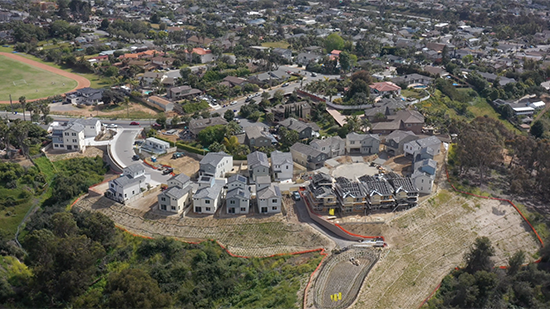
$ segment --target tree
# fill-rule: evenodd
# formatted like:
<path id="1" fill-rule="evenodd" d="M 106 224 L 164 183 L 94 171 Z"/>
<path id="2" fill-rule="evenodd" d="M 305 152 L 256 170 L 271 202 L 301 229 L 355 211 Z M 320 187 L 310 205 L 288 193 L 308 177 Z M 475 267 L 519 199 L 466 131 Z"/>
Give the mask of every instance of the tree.
<path id="1" fill-rule="evenodd" d="M 276 101 L 275 105 L 281 103 L 283 98 L 284 98 L 284 91 L 282 90 L 278 90 L 273 94 L 273 99 Z"/>
<path id="2" fill-rule="evenodd" d="M 225 121 L 231 122 L 234 118 L 235 115 L 233 111 L 231 110 L 226 110 L 225 114 L 224 112 L 224 118 L 227 120 Z"/>
<path id="3" fill-rule="evenodd" d="M 509 258 L 508 262 L 509 266 L 507 269 L 507 274 L 513 276 L 520 270 L 525 259 L 525 253 L 521 250 L 517 252 L 513 255 L 513 256 Z"/>
<path id="4" fill-rule="evenodd" d="M 163 112 L 158 115 L 158 118 L 156 119 L 156 123 L 160 125 L 162 129 L 165 129 L 166 127 L 167 119 Z"/>
<path id="5" fill-rule="evenodd" d="M 223 138 L 224 138 L 225 128 L 223 125 L 214 125 L 216 126 L 211 126 L 204 129 L 198 134 L 198 139 L 201 143 L 202 145 L 206 147 L 211 144 L 215 142 L 222 142 Z"/>
<path id="6" fill-rule="evenodd" d="M 225 127 L 225 137 L 230 137 L 234 135 L 236 135 L 242 132 L 242 128 L 240 124 L 239 124 L 235 121 L 230 121 Z"/>
<path id="7" fill-rule="evenodd" d="M 493 263 L 490 258 L 494 255 L 495 251 L 493 247 L 489 238 L 485 237 L 477 237 L 474 244 L 470 249 L 470 251 L 465 254 L 465 258 L 466 264 L 465 271 L 471 274 L 475 273 L 475 272 L 484 270 L 487 271 L 492 271 Z"/>
<path id="8" fill-rule="evenodd" d="M 281 139 L 281 142 L 285 148 L 291 146 L 299 140 L 299 136 L 297 132 L 293 130 L 290 130 L 285 127 L 280 127 L 279 130 L 279 135 Z"/>
<path id="9" fill-rule="evenodd" d="M 208 147 L 211 152 L 220 152 L 222 151 L 228 153 L 228 151 L 224 145 L 219 143 L 220 142 L 214 142 Z"/>
<path id="10" fill-rule="evenodd" d="M 230 137 L 224 137 L 223 142 L 223 144 L 230 153 L 233 154 L 240 144 L 237 137 L 236 136 L 232 136 Z"/>
<path id="11" fill-rule="evenodd" d="M 23 110 L 24 121 L 26 121 L 25 114 L 26 110 L 26 106 L 27 102 L 26 103 L 26 98 L 25 96 L 21 96 L 20 98 L 19 96 L 19 102 Z"/>
<path id="12" fill-rule="evenodd" d="M 190 69 L 188 68 L 183 68 L 181 69 L 180 70 L 180 74 L 181 78 L 185 81 L 187 81 L 188 78 L 191 73 L 192 73 Z"/>
<path id="13" fill-rule="evenodd" d="M 530 129 L 530 134 L 537 138 L 541 138 L 544 133 L 544 124 L 539 120 L 538 120 L 534 122 Z"/>
<path id="14" fill-rule="evenodd" d="M 158 282 L 143 270 L 134 268 L 129 268 L 117 273 L 110 273 L 107 285 L 105 289 L 105 294 L 108 295 L 107 302 L 107 307 L 112 308 L 161 308 L 170 306 L 171 302 L 171 297 L 167 294 L 162 292 L 158 285 Z"/>
<path id="15" fill-rule="evenodd" d="M 160 18 L 158 14 L 156 13 L 154 13 L 154 14 L 150 16 L 152 17 L 150 19 L 151 23 L 155 24 L 159 24 L 160 22 Z"/>
<path id="16" fill-rule="evenodd" d="M 341 67 L 344 72 L 346 72 L 353 68 L 357 62 L 357 56 L 356 56 L 345 51 L 344 51 L 340 53 L 339 59 Z"/>
<path id="17" fill-rule="evenodd" d="M 108 19 L 106 18 L 104 18 L 101 22 L 100 29 L 105 30 L 109 27 L 110 23 Z"/>
<path id="18" fill-rule="evenodd" d="M 272 113 L 266 113 L 265 118 L 266 122 L 270 124 L 274 123 L 274 114 Z"/>
<path id="19" fill-rule="evenodd" d="M 344 47 L 344 41 L 342 37 L 336 33 L 331 33 L 330 35 L 326 37 L 324 43 L 327 53 L 329 53 L 334 50 L 342 50 Z"/>

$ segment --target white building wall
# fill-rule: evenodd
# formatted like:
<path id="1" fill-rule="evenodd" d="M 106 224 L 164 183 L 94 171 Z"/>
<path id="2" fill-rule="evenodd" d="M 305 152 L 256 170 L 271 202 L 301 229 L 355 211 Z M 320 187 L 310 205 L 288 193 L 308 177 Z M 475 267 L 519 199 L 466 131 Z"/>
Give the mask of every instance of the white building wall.
<path id="1" fill-rule="evenodd" d="M 214 200 L 206 199 L 193 199 L 193 211 L 197 213 L 210 214 L 214 214 L 216 211 L 220 202 L 220 198 L 218 197 L 219 198 Z M 201 212 L 197 211 L 197 207 L 201 207 Z"/>
<path id="2" fill-rule="evenodd" d="M 260 213 L 265 213 L 269 214 L 278 213 L 281 211 L 281 199 L 277 197 L 272 197 L 274 198 L 264 199 L 258 199 L 258 208 Z M 263 207 L 267 207 L 267 212 L 263 212 L 262 209 Z"/>

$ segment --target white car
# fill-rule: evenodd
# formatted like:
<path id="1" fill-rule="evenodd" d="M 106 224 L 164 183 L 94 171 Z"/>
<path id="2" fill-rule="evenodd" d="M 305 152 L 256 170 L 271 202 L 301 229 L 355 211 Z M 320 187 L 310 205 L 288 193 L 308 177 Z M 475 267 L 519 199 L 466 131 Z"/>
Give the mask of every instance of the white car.
<path id="1" fill-rule="evenodd" d="M 233 101 L 229 104 L 232 105 L 236 105 L 237 103 L 237 101 Z"/>
<path id="2" fill-rule="evenodd" d="M 115 124 L 110 124 L 109 123 L 108 128 L 116 128 L 119 126 Z"/>

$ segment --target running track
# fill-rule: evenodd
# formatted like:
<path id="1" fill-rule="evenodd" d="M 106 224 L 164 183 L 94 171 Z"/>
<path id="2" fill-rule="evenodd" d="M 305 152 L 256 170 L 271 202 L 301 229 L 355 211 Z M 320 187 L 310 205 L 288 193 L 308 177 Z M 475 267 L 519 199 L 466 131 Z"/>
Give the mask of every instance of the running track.
<path id="1" fill-rule="evenodd" d="M 68 92 L 87 87 L 89 87 L 91 84 L 89 80 L 83 77 L 76 74 L 65 71 L 30 59 L 14 54 L 10 53 L 0 52 L 0 55 L 31 65 L 31 66 L 39 68 L 77 81 L 77 87 L 69 91 Z M 39 99 L 28 100 L 28 102 L 37 101 L 35 100 L 47 99 L 45 98 L 37 98 Z M 0 101 L 0 105 L 1 104 L 11 103 L 8 101 Z"/>

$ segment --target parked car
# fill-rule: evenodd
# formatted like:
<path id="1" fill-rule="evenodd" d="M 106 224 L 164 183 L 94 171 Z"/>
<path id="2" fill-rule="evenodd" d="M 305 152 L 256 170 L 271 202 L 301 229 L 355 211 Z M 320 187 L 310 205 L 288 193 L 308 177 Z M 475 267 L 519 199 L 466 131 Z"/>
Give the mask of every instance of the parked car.
<path id="1" fill-rule="evenodd" d="M 318 75 L 315 73 L 311 73 L 312 78 L 313 77 L 316 77 Z"/>
<path id="2" fill-rule="evenodd" d="M 119 127 L 115 124 L 110 124 L 109 123 L 108 128 L 116 128 Z"/>
<path id="3" fill-rule="evenodd" d="M 229 104 L 232 106 L 232 105 L 236 105 L 237 103 L 237 101 L 233 101 Z"/>
<path id="4" fill-rule="evenodd" d="M 162 174 L 165 175 L 169 174 L 173 172 L 173 168 L 167 168 L 163 170 Z"/>
<path id="5" fill-rule="evenodd" d="M 284 83 L 282 86 L 282 87 L 286 87 L 289 86 L 289 83 Z"/>
<path id="6" fill-rule="evenodd" d="M 299 201 L 301 199 L 300 195 L 298 191 L 293 191 L 292 194 L 292 199 L 296 200 L 294 201 Z"/>
<path id="7" fill-rule="evenodd" d="M 131 125 L 139 125 L 139 122 L 136 122 L 134 121 L 129 124 Z"/>
<path id="8" fill-rule="evenodd" d="M 157 123 L 153 123 L 155 124 L 152 124 L 152 128 L 156 129 L 160 129 L 163 127 L 159 124 Z"/>
<path id="9" fill-rule="evenodd" d="M 132 159 L 135 161 L 141 160 L 140 159 L 140 157 L 136 154 L 137 155 L 133 155 Z"/>
<path id="10" fill-rule="evenodd" d="M 174 154 L 173 152 L 172 159 L 175 159 L 180 158 L 184 156 L 184 152 L 175 152 Z"/>

